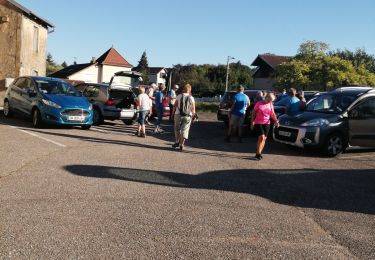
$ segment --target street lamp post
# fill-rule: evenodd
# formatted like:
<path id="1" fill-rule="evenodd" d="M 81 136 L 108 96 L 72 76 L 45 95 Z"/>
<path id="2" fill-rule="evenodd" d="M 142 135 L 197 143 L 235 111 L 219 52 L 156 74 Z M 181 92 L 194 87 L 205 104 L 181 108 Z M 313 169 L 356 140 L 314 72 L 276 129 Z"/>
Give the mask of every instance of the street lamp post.
<path id="1" fill-rule="evenodd" d="M 229 62 L 230 60 L 234 60 L 236 58 L 229 56 L 227 58 L 227 65 L 226 80 L 225 89 L 226 93 L 228 90 L 228 86 L 229 70 Z"/>

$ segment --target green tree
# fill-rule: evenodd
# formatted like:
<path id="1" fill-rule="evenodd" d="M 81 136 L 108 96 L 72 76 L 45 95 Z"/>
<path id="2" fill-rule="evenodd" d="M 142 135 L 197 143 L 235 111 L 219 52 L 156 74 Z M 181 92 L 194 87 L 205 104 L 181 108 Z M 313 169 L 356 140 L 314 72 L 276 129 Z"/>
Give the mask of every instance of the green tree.
<path id="1" fill-rule="evenodd" d="M 367 53 L 364 49 L 359 48 L 354 51 L 351 51 L 346 49 L 342 50 L 338 49 L 339 50 L 329 52 L 330 57 L 331 56 L 336 56 L 346 60 L 351 61 L 354 67 L 358 68 L 362 66 L 363 66 L 368 70 L 373 73 L 375 73 L 375 59 L 374 55 L 371 55 Z"/>
<path id="2" fill-rule="evenodd" d="M 318 56 L 324 56 L 327 51 L 328 51 L 329 47 L 329 46 L 327 43 L 315 41 L 314 40 L 312 41 L 307 41 L 303 43 L 299 46 L 297 57 L 302 58 L 309 59 Z"/>
<path id="3" fill-rule="evenodd" d="M 150 83 L 149 82 L 149 77 L 148 79 L 149 72 L 149 68 L 147 56 L 146 51 L 144 51 L 138 63 L 138 66 L 136 67 L 137 71 L 141 72 L 142 73 L 143 81 L 146 84 Z"/>
<path id="4" fill-rule="evenodd" d="M 46 75 L 51 75 L 51 74 L 60 70 L 64 68 L 60 65 L 57 65 L 53 59 L 53 58 L 51 54 L 52 53 L 48 53 L 46 59 Z"/>
<path id="5" fill-rule="evenodd" d="M 65 61 L 60 65 L 64 68 L 66 68 L 68 66 L 66 62 Z"/>
<path id="6" fill-rule="evenodd" d="M 339 52 L 327 52 L 328 44 L 314 41 L 309 41 L 301 45 L 296 56 L 285 63 L 278 66 L 275 74 L 277 81 L 276 85 L 283 88 L 288 87 L 292 87 L 307 90 L 322 90 L 326 91 L 339 86 L 344 86 L 354 84 L 375 85 L 375 74 L 370 71 L 371 65 L 371 56 L 361 51 L 357 51 L 353 53 L 349 51 Z"/>

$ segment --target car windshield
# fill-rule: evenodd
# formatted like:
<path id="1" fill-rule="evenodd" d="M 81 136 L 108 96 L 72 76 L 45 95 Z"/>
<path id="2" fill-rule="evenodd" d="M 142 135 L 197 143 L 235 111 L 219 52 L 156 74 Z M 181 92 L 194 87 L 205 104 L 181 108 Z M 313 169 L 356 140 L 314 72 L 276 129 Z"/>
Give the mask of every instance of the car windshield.
<path id="1" fill-rule="evenodd" d="M 354 100 L 357 97 L 346 95 L 338 94 L 332 95 L 334 94 L 326 94 L 318 96 L 317 97 L 313 99 L 307 104 L 306 111 L 318 112 L 333 113 L 340 113 L 346 110 Z"/>
<path id="2" fill-rule="evenodd" d="M 41 93 L 55 95 L 63 95 L 76 96 L 80 96 L 80 95 L 73 86 L 66 82 L 57 81 L 41 80 L 36 80 L 36 83 L 38 88 Z"/>

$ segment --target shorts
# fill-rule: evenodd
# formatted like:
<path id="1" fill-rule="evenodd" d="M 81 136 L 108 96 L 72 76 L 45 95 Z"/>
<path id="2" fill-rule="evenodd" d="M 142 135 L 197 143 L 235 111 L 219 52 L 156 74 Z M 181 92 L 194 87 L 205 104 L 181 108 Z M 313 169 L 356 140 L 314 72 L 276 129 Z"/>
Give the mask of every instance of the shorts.
<path id="1" fill-rule="evenodd" d="M 189 135 L 189 132 L 192 120 L 191 116 L 180 116 L 179 114 L 175 114 L 174 122 L 174 126 L 175 134 L 176 139 L 181 136 L 185 139 L 188 139 Z"/>
<path id="2" fill-rule="evenodd" d="M 139 111 L 138 122 L 139 124 L 144 125 L 145 121 L 145 117 L 148 115 L 149 111 L 147 110 L 145 111 Z"/>
<path id="3" fill-rule="evenodd" d="M 267 137 L 269 133 L 270 128 L 270 124 L 255 124 L 254 126 L 254 130 L 257 136 L 261 136 L 264 135 Z"/>
<path id="4" fill-rule="evenodd" d="M 237 127 L 242 127 L 244 122 L 245 116 L 246 115 L 241 116 L 235 115 L 232 114 L 230 120 L 231 125 Z"/>

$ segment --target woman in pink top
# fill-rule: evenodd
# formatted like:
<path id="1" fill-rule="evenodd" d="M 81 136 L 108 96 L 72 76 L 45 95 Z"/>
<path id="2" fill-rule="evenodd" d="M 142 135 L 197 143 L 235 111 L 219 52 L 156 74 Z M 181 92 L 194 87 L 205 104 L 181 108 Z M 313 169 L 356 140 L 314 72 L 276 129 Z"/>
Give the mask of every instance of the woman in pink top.
<path id="1" fill-rule="evenodd" d="M 279 123 L 275 114 L 272 102 L 276 99 L 273 93 L 267 93 L 264 101 L 260 101 L 256 103 L 252 113 L 252 124 L 251 128 L 255 131 L 258 137 L 256 152 L 255 158 L 258 160 L 262 160 L 262 152 L 265 146 L 266 141 L 270 128 L 270 119 L 272 118 L 275 122 L 276 127 L 279 127 Z"/>

